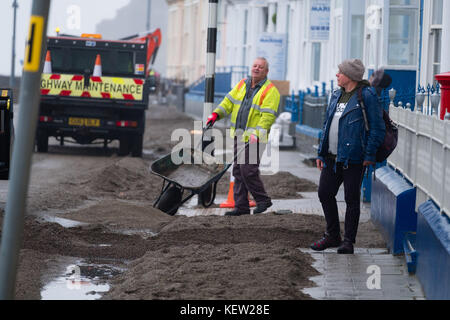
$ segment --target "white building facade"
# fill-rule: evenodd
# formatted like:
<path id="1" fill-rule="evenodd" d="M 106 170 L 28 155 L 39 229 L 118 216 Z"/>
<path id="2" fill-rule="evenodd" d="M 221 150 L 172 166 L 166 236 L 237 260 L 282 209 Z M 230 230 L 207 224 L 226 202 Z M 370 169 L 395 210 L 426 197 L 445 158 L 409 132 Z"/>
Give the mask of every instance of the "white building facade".
<path id="1" fill-rule="evenodd" d="M 450 16 L 450 0 L 240 0 L 219 0 L 218 38 L 216 67 L 249 67 L 257 56 L 268 53 L 271 70 L 269 77 L 277 76 L 276 80 L 289 80 L 290 90 L 295 92 L 326 83 L 329 89 L 332 81 L 336 82 L 337 65 L 344 59 L 360 58 L 367 67 L 366 78 L 377 68 L 383 68 L 393 77 L 393 85 L 399 92 L 398 98 L 414 102 L 412 97 L 419 84 L 423 86 L 434 83 L 434 74 L 450 71 L 450 50 L 450 21 L 444 17 Z M 185 78 L 190 84 L 204 76 L 206 57 L 207 2 L 195 0 L 166 0 L 169 5 L 168 56 L 168 77 Z"/>
<path id="2" fill-rule="evenodd" d="M 365 5 L 364 1 L 358 0 L 265 0 L 234 1 L 227 1 L 227 25 L 231 29 L 227 32 L 229 36 L 226 41 L 227 63 L 231 65 L 245 65 L 249 66 L 258 54 L 259 36 L 264 33 L 285 35 L 286 39 L 285 47 L 286 53 L 278 58 L 284 59 L 285 69 L 285 78 L 280 80 L 289 80 L 293 91 L 302 89 L 334 79 L 337 69 L 337 65 L 345 58 L 358 58 L 363 59 L 364 49 L 364 27 Z"/>
<path id="3" fill-rule="evenodd" d="M 172 79 L 183 80 L 188 84 L 194 83 L 205 75 L 206 65 L 206 48 L 208 21 L 208 1 L 202 0 L 166 0 L 168 7 L 168 34 L 163 38 L 167 39 L 168 46 L 167 59 L 167 76 Z M 217 59 L 216 65 L 220 66 L 225 64 L 220 60 L 223 58 L 221 40 L 226 34 L 224 19 L 224 11 L 225 1 L 219 1 L 218 26 L 218 42 L 216 59 Z"/>
<path id="4" fill-rule="evenodd" d="M 360 58 L 367 67 L 367 78 L 374 69 L 383 68 L 393 77 L 393 84 L 403 92 L 414 90 L 418 84 L 424 85 L 434 82 L 434 74 L 450 70 L 450 59 L 442 59 L 450 56 L 450 23 L 443 18 L 450 15 L 450 1 L 442 0 L 258 0 L 228 0 L 225 5 L 227 38 L 222 40 L 226 45 L 224 64 L 231 66 L 245 65 L 249 66 L 257 55 L 260 37 L 263 33 L 285 35 L 287 40 L 285 46 L 286 54 L 278 56 L 285 65 L 285 80 L 289 80 L 293 91 L 312 87 L 325 81 L 328 86 L 335 77 L 337 66 L 343 59 Z M 328 24 L 328 28 L 318 35 L 314 28 L 318 26 L 322 28 Z"/>
<path id="5" fill-rule="evenodd" d="M 435 81 L 433 77 L 437 74 L 450 71 L 450 20 L 443 19 L 450 16 L 450 1 L 446 0 L 430 0 L 423 3 L 423 23 L 422 27 L 423 31 L 422 43 L 420 45 L 420 59 L 419 63 L 420 68 L 419 83 L 424 86 Z"/>

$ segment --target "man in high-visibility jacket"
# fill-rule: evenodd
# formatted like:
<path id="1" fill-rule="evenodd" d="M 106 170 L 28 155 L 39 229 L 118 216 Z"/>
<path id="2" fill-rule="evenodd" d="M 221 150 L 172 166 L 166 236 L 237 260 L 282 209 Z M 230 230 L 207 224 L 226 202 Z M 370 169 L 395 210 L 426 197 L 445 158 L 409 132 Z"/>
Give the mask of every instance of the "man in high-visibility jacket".
<path id="1" fill-rule="evenodd" d="M 279 90 L 267 79 L 269 68 L 268 61 L 264 58 L 260 57 L 255 59 L 251 69 L 251 78 L 241 80 L 229 93 L 209 117 L 206 124 L 214 124 L 217 120 L 222 119 L 231 114 L 231 121 L 230 134 L 234 141 L 234 154 L 237 155 L 238 142 L 243 141 L 245 145 L 245 161 L 239 161 L 235 155 L 233 168 L 234 184 L 234 190 L 235 209 L 225 214 L 231 216 L 238 216 L 250 213 L 248 197 L 248 192 L 250 192 L 258 205 L 252 213 L 256 214 L 264 212 L 272 205 L 271 199 L 267 194 L 261 179 L 259 170 L 260 158 L 268 141 L 268 136 L 272 125 L 276 119 L 280 98 Z M 256 157 L 249 156 L 252 150 L 256 150 Z"/>

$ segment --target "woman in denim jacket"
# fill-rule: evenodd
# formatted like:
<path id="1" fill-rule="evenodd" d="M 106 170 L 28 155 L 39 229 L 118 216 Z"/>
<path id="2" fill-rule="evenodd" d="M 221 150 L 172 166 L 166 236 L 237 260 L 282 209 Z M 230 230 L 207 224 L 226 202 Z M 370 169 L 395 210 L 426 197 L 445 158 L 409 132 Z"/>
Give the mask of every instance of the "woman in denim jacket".
<path id="1" fill-rule="evenodd" d="M 337 252 L 343 254 L 353 254 L 360 214 L 360 193 L 363 177 L 366 167 L 376 164 L 376 151 L 383 142 L 385 133 L 385 126 L 382 115 L 383 111 L 374 89 L 370 87 L 370 83 L 363 79 L 365 68 L 362 62 L 357 59 L 343 61 L 339 66 L 337 77 L 338 84 L 341 88 L 333 93 L 327 110 L 318 152 L 317 166 L 321 171 L 319 187 L 319 198 L 321 202 L 327 225 L 325 234 L 323 238 L 311 245 L 312 250 L 321 251 L 331 247 L 339 247 Z M 338 210 L 336 196 L 342 183 L 344 183 L 344 189 L 346 206 L 344 240 L 341 240 Z M 358 91 L 361 89 L 370 131 L 366 130 L 363 114 L 363 110 L 358 100 Z"/>

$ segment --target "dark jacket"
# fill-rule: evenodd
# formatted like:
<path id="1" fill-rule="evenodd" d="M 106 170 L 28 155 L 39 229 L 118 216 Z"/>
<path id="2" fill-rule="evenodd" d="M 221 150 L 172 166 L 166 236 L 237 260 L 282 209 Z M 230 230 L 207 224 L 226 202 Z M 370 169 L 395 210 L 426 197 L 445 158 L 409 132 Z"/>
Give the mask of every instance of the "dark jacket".
<path id="1" fill-rule="evenodd" d="M 383 143 L 385 134 L 385 124 L 383 120 L 383 110 L 380 104 L 374 89 L 369 87 L 364 87 L 362 94 L 366 109 L 367 117 L 370 128 L 368 132 L 365 129 L 362 109 L 358 101 L 357 92 L 350 99 L 339 121 L 339 126 L 338 149 L 336 162 L 341 162 L 346 166 L 349 164 L 358 164 L 364 161 L 369 161 L 376 162 L 376 153 L 379 146 Z M 342 89 L 338 89 L 333 94 L 327 109 L 318 151 L 318 158 L 325 162 L 325 159 L 328 154 L 328 142 L 330 126 L 336 110 L 337 105 L 342 93 Z"/>

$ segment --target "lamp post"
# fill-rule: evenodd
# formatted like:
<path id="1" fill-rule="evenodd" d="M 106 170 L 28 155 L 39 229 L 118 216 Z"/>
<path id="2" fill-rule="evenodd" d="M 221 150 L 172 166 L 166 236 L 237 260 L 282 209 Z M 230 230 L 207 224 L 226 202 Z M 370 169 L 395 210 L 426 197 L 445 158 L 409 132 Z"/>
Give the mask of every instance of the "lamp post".
<path id="1" fill-rule="evenodd" d="M 13 26 L 12 45 L 12 57 L 11 68 L 10 85 L 11 89 L 13 89 L 15 84 L 15 55 L 16 57 L 15 48 L 16 26 L 16 14 L 18 6 L 17 0 L 14 0 L 12 5 L 13 9 Z"/>
<path id="2" fill-rule="evenodd" d="M 35 141 L 36 128 L 39 116 L 40 86 L 41 75 L 43 67 L 42 63 L 46 48 L 47 23 L 50 0 L 33 0 L 28 38 L 26 44 L 24 64 L 22 75 L 19 100 L 21 104 L 18 117 L 18 124 L 20 128 L 14 142 L 14 150 L 12 156 L 7 198 L 3 222 L 0 246 L 0 300 L 10 300 L 14 297 L 20 251 L 22 244 L 29 182 L 31 170 L 32 154 Z"/>

